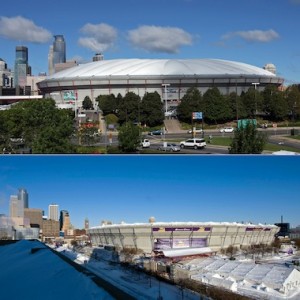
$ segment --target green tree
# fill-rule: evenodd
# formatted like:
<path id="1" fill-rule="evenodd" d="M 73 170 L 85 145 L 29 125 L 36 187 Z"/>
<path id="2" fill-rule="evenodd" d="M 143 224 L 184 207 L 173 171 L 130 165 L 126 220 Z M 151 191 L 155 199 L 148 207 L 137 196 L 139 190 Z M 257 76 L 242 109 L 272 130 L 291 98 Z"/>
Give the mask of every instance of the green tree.
<path id="1" fill-rule="evenodd" d="M 113 93 L 109 95 L 99 95 L 96 99 L 96 100 L 98 103 L 99 108 L 100 108 L 105 116 L 109 114 L 114 114 L 116 113 L 117 105 L 117 100 Z"/>
<path id="2" fill-rule="evenodd" d="M 9 132 L 7 126 L 8 126 L 6 121 L 7 119 L 8 112 L 6 111 L 0 111 L 0 145 L 1 149 L 2 151 L 2 149 L 7 147 L 7 143 L 9 139 Z M 0 154 L 1 152 L 0 150 Z"/>
<path id="3" fill-rule="evenodd" d="M 156 92 L 152 93 L 146 93 L 143 98 L 141 102 L 140 109 L 140 119 L 139 121 L 144 124 L 146 124 L 151 127 L 155 126 L 160 125 L 163 123 L 164 118 L 163 105 L 160 95 Z"/>
<path id="4" fill-rule="evenodd" d="M 69 110 L 61 110 L 56 108 L 54 99 L 45 99 L 43 100 L 34 100 L 23 102 L 19 102 L 6 112 L 4 120 L 5 128 L 10 135 L 6 135 L 6 144 L 8 144 L 11 138 L 22 138 L 25 142 L 25 147 L 31 148 L 33 153 L 69 153 L 73 149 L 71 145 L 70 138 L 73 131 L 73 123 L 74 113 Z"/>
<path id="5" fill-rule="evenodd" d="M 82 108 L 85 110 L 92 110 L 93 108 L 93 103 L 89 96 L 86 96 L 83 101 L 82 104 Z"/>
<path id="6" fill-rule="evenodd" d="M 105 116 L 105 120 L 107 125 L 111 125 L 109 124 L 115 125 L 117 124 L 119 119 L 118 118 L 115 114 L 109 114 Z"/>
<path id="7" fill-rule="evenodd" d="M 229 153 L 232 154 L 258 154 L 262 153 L 263 149 L 266 142 L 266 137 L 263 133 L 258 131 L 256 127 L 256 126 L 251 123 L 248 123 L 248 125 L 244 127 L 237 128 L 234 132 L 234 136 L 229 148 Z"/>
<path id="8" fill-rule="evenodd" d="M 122 152 L 129 153 L 135 152 L 137 148 L 140 144 L 140 138 L 141 140 L 140 134 L 139 127 L 131 123 L 133 122 L 126 122 L 120 127 L 118 135 L 119 147 L 122 151 Z"/>
<path id="9" fill-rule="evenodd" d="M 228 95 L 229 96 L 225 96 L 225 102 L 227 97 L 227 99 L 229 108 L 229 112 L 228 119 L 231 120 L 236 119 L 236 120 L 245 118 L 246 116 L 245 110 L 241 97 L 234 92 L 233 92 Z"/>
<path id="10" fill-rule="evenodd" d="M 119 103 L 118 111 L 119 123 L 124 124 L 122 123 L 131 122 L 136 122 L 138 121 L 139 109 L 141 100 L 140 97 L 133 92 L 128 92 L 125 96 L 125 97 L 120 100 L 120 105 Z"/>
<path id="11" fill-rule="evenodd" d="M 266 87 L 262 93 L 263 99 L 263 110 L 266 114 L 271 120 L 282 120 L 287 117 L 288 113 L 288 104 L 285 98 L 285 96 L 283 92 L 278 90 L 278 88 L 272 85 L 270 85 Z"/>
<path id="12" fill-rule="evenodd" d="M 203 105 L 201 92 L 195 87 L 193 87 L 188 89 L 186 93 L 182 98 L 180 103 L 177 107 L 177 113 L 178 119 L 185 122 L 190 123 L 192 122 L 192 113 L 195 112 L 203 112 Z"/>
<path id="13" fill-rule="evenodd" d="M 224 122 L 232 116 L 232 113 L 230 109 L 230 105 L 228 101 L 224 101 L 226 100 L 220 92 L 218 88 L 214 87 L 214 88 L 209 89 L 204 93 L 203 98 L 205 108 L 204 111 L 204 117 L 207 122 L 212 123 Z"/>
<path id="14" fill-rule="evenodd" d="M 69 137 L 64 135 L 62 131 L 57 127 L 48 126 L 50 127 L 44 127 L 39 133 L 34 140 L 32 144 L 32 152 L 36 154 L 70 154 L 75 152 L 75 148 L 70 142 Z"/>
<path id="15" fill-rule="evenodd" d="M 242 92 L 241 97 L 245 111 L 246 116 L 244 117 L 249 117 L 253 118 L 256 117 L 257 113 L 263 110 L 263 98 L 261 94 L 253 87 L 250 87 L 246 93 Z"/>
<path id="16" fill-rule="evenodd" d="M 289 112 L 288 108 L 288 104 L 285 98 L 284 97 L 284 93 L 280 91 L 275 91 L 272 95 L 272 100 L 270 104 L 270 118 L 273 120 L 283 120 L 287 118 Z"/>
<path id="17" fill-rule="evenodd" d="M 300 90 L 299 85 L 290 85 L 285 92 L 285 97 L 287 101 L 288 109 L 290 113 L 292 120 L 294 121 L 298 119 L 299 119 L 300 113 Z"/>

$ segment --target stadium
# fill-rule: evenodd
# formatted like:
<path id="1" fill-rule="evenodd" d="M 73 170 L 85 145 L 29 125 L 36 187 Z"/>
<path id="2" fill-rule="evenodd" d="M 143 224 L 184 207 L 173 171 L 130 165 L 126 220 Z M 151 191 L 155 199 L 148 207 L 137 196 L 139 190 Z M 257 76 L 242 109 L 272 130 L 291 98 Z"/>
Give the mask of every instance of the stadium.
<path id="1" fill-rule="evenodd" d="M 279 226 L 271 225 L 233 223 L 197 222 L 180 222 L 164 223 L 156 222 L 151 217 L 148 223 L 126 224 L 115 224 L 109 225 L 105 224 L 101 226 L 88 229 L 88 234 L 94 246 L 100 245 L 104 246 L 108 245 L 113 246 L 118 249 L 131 248 L 140 249 L 145 253 L 150 254 L 154 252 L 162 252 L 166 256 L 175 256 L 184 249 L 184 255 L 194 255 L 209 252 L 216 252 L 231 246 L 238 247 L 238 248 L 262 244 L 272 244 L 275 235 L 279 230 Z"/>
<path id="2" fill-rule="evenodd" d="M 167 107 L 176 106 L 180 100 L 185 94 L 188 88 L 193 87 L 197 87 L 203 94 L 208 88 L 217 87 L 222 94 L 228 94 L 232 92 L 240 93 L 247 90 L 255 84 L 255 87 L 262 91 L 266 85 L 272 84 L 278 86 L 283 85 L 283 79 L 277 76 L 272 72 L 262 68 L 239 62 L 216 59 L 116 59 L 112 60 L 104 60 L 81 64 L 54 74 L 48 77 L 44 80 L 38 83 L 39 91 L 46 97 L 50 97 L 54 99 L 58 105 L 69 104 L 76 104 L 79 108 L 83 100 L 88 95 L 93 102 L 98 95 L 120 94 L 123 96 L 128 92 L 133 92 L 142 97 L 148 92 L 158 92 L 163 100 L 171 104 Z"/>

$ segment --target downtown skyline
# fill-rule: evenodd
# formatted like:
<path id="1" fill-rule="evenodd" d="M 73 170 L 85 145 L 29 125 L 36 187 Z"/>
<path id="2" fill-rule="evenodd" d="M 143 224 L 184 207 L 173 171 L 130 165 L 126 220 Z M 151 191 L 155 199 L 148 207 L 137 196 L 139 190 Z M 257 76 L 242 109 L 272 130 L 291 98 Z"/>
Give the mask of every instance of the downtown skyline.
<path id="1" fill-rule="evenodd" d="M 237 5 L 236 1 L 232 0 L 225 1 L 221 0 L 206 1 L 198 0 L 160 0 L 148 1 L 130 0 L 124 1 L 118 0 L 106 1 L 100 4 L 96 1 L 88 0 L 71 7 L 68 2 L 60 2 L 58 7 L 51 1 L 43 1 L 43 9 L 48 7 L 50 17 L 46 19 L 39 1 L 31 0 L 14 6 L 6 2 L 2 3 L 0 17 L 0 57 L 13 69 L 15 58 L 15 46 L 22 45 L 28 47 L 29 55 L 29 63 L 35 76 L 41 72 L 48 72 L 48 60 L 49 48 L 54 40 L 53 36 L 59 34 L 64 36 L 66 43 L 67 60 L 75 60 L 82 63 L 91 61 L 96 52 L 104 53 L 104 59 L 133 58 L 212 58 L 238 61 L 260 67 L 272 62 L 277 67 L 277 75 L 284 78 L 286 84 L 300 83 L 300 45 L 296 42 L 294 33 L 299 27 L 300 0 L 273 1 L 269 0 L 264 1 L 254 0 L 248 1 L 243 5 Z"/>
<path id="2" fill-rule="evenodd" d="M 108 220 L 114 223 L 148 223 L 149 218 L 153 217 L 159 222 L 251 222 L 255 224 L 272 224 L 280 222 L 282 216 L 284 222 L 290 222 L 292 228 L 300 225 L 298 211 L 300 207 L 298 187 L 300 177 L 299 173 L 300 161 L 298 157 L 265 155 L 241 156 L 157 155 L 149 156 L 145 155 L 101 156 L 16 156 L 0 156 L 0 214 L 8 214 L 10 195 L 15 194 L 19 187 L 25 187 L 29 195 L 30 208 L 40 208 L 46 212 L 49 204 L 56 203 L 60 210 L 69 210 L 71 224 L 78 228 L 84 228 L 84 219 L 89 218 L 90 227 L 101 225 L 101 220 Z"/>

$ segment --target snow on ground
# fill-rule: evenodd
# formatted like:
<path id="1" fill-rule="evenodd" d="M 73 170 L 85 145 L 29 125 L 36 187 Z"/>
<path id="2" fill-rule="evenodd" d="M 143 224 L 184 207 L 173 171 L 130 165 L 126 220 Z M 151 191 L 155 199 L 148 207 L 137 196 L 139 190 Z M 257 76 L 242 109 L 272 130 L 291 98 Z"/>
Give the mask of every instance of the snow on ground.
<path id="1" fill-rule="evenodd" d="M 115 299 L 106 292 L 97 286 L 90 278 L 76 270 L 49 250 L 46 246 L 39 242 L 23 240 L 10 245 L 0 246 L 0 300 L 17 300 L 22 299 L 41 300 L 64 300 L 66 299 L 103 300 Z M 62 247 L 57 250 L 77 263 L 82 265 L 96 274 L 127 292 L 137 299 L 141 300 L 146 299 L 156 299 L 160 296 L 165 300 L 175 300 L 183 299 L 194 300 L 199 299 L 199 295 L 187 290 L 183 290 L 175 286 L 160 281 L 143 273 L 137 273 L 126 268 L 122 268 L 118 265 L 112 265 L 104 261 L 91 260 L 82 254 L 74 252 Z M 37 251 L 31 254 L 31 248 L 44 248 Z"/>
<path id="2" fill-rule="evenodd" d="M 283 299 L 296 300 L 300 300 L 300 275 L 298 270 L 290 261 L 298 259 L 298 255 L 292 255 L 285 253 L 281 253 L 278 255 L 268 255 L 264 257 L 259 256 L 260 260 L 248 259 L 242 256 L 232 261 L 222 256 L 216 256 L 208 258 L 196 259 L 181 263 L 178 267 L 189 271 L 192 279 L 202 282 L 223 287 L 227 284 L 227 288 L 240 294 L 245 295 L 254 299 L 283 300 Z M 215 280 L 221 278 L 222 281 Z M 227 283 L 223 281 L 228 281 Z"/>
<path id="3" fill-rule="evenodd" d="M 49 250 L 46 246 L 39 242 L 33 241 L 22 240 L 9 245 L 0 246 L 0 300 L 10 300 L 29 299 L 33 300 L 74 299 L 96 300 L 103 299 L 107 300 L 109 299 L 115 299 L 105 291 L 97 286 L 89 277 L 77 271 L 71 266 Z M 31 253 L 31 248 L 43 248 L 34 253 Z"/>
<path id="4" fill-rule="evenodd" d="M 239 293 L 255 299 L 281 300 L 285 299 L 294 300 L 299 300 L 300 288 L 298 287 L 284 295 L 280 292 L 268 287 L 262 282 L 257 282 L 257 276 L 264 278 L 266 283 L 271 286 L 270 283 L 279 281 L 280 285 L 283 285 L 282 270 L 289 273 L 293 270 L 285 266 L 285 262 L 292 259 L 294 257 L 283 253 L 279 255 L 269 257 L 261 258 L 261 262 L 265 260 L 265 263 L 255 264 L 254 260 L 242 257 L 235 261 L 230 261 L 226 258 L 217 256 L 216 257 L 196 259 L 190 261 L 185 264 L 190 269 L 207 269 L 206 274 L 210 273 L 214 280 L 218 277 L 218 272 L 220 272 L 220 278 L 218 286 L 222 287 L 227 276 L 231 285 L 230 289 Z M 103 256 L 101 260 L 91 259 L 87 256 L 77 253 L 65 248 L 58 249 L 58 251 L 64 251 L 64 254 L 77 263 L 82 264 L 88 269 L 114 284 L 116 284 L 131 295 L 140 299 L 156 299 L 161 296 L 165 299 L 199 299 L 199 295 L 193 293 L 187 290 L 183 290 L 176 286 L 160 282 L 154 278 L 150 278 L 147 274 L 137 272 L 127 268 L 123 268 L 117 264 L 109 264 L 107 258 Z M 252 279 L 256 283 L 248 284 L 243 278 L 253 274 Z M 237 279 L 241 273 L 242 278 Z M 214 270 L 219 270 L 215 275 Z"/>
<path id="5" fill-rule="evenodd" d="M 116 285 L 126 292 L 139 300 L 149 299 L 159 299 L 159 296 L 166 300 L 177 300 L 181 299 L 194 300 L 199 299 L 199 294 L 193 292 L 158 280 L 154 277 L 152 277 L 142 272 L 138 272 L 125 267 L 123 268 L 118 264 L 110 264 L 106 261 L 102 260 L 95 260 L 81 254 L 78 254 L 66 248 L 61 247 L 56 249 L 77 263 L 82 264 L 89 270 L 103 278 L 111 283 Z M 85 264 L 84 261 L 88 261 Z M 201 298 L 204 300 L 205 297 Z"/>
<path id="6" fill-rule="evenodd" d="M 71 266 L 54 254 L 42 243 L 22 240 L 16 243 L 0 247 L 0 280 L 1 300 L 16 300 L 22 299 L 41 300 L 59 299 L 114 299 L 108 293 L 100 288 L 87 276 L 77 271 Z M 68 257 L 73 261 L 83 266 L 87 269 L 115 285 L 134 297 L 140 300 L 153 299 L 175 300 L 184 299 L 192 300 L 199 299 L 199 295 L 188 290 L 160 281 L 142 272 L 138 272 L 104 260 L 99 260 L 91 259 L 87 256 L 81 253 L 74 252 L 67 248 L 62 247 L 55 249 Z M 236 287 L 238 291 L 255 299 L 260 296 L 264 299 L 294 299 L 299 299 L 299 288 L 289 295 L 284 296 L 274 292 L 263 286 L 254 289 L 251 285 L 245 284 L 246 285 Z M 219 258 L 219 261 L 215 261 L 213 265 L 207 264 L 208 269 L 219 264 L 223 274 L 227 273 L 230 278 L 230 270 L 236 270 L 237 275 L 243 273 L 243 269 L 237 269 L 240 262 L 234 261 L 225 266 L 223 258 Z M 187 264 L 193 269 L 201 262 L 205 264 L 203 259 L 191 261 Z M 31 253 L 31 248 L 43 248 L 34 253 Z M 272 257 L 273 261 L 279 260 L 279 257 Z M 246 266 L 250 262 L 245 262 Z M 264 268 L 267 270 L 270 266 Z"/>

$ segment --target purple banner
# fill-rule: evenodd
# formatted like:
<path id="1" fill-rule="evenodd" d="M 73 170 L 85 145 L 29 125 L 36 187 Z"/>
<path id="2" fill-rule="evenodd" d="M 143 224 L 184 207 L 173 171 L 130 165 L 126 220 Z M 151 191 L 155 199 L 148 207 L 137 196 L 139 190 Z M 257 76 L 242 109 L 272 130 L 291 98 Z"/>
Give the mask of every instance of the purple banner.
<path id="1" fill-rule="evenodd" d="M 152 230 L 154 232 L 168 232 L 185 231 L 202 232 L 209 232 L 211 231 L 211 227 L 153 227 Z"/>
<path id="2" fill-rule="evenodd" d="M 180 239 L 171 239 L 159 238 L 155 240 L 154 245 L 154 250 L 165 250 L 169 249 L 188 248 L 202 248 L 207 246 L 207 239 L 205 238 L 196 238 L 190 239 L 186 238 Z"/>
<path id="3" fill-rule="evenodd" d="M 261 231 L 264 229 L 261 227 L 246 227 L 246 231 Z"/>

